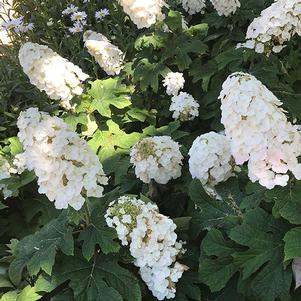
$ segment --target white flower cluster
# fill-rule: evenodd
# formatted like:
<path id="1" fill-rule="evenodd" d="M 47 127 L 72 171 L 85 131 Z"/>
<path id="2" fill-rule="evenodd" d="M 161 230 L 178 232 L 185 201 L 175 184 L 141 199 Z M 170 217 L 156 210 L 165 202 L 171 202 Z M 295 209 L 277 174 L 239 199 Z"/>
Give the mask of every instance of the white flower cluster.
<path id="1" fill-rule="evenodd" d="M 71 27 L 70 26 L 69 31 L 74 34 L 83 31 L 85 25 L 87 25 L 87 15 L 85 11 L 79 11 L 79 8 L 76 6 L 72 4 L 70 4 L 62 13 L 63 16 L 68 15 L 70 15 L 71 20 L 73 23 L 73 27 Z"/>
<path id="2" fill-rule="evenodd" d="M 164 0 L 149 0 L 145 1 L 137 0 L 119 0 L 120 5 L 122 6 L 125 13 L 128 14 L 131 19 L 136 25 L 139 29 L 144 28 L 148 28 L 154 24 L 158 21 L 162 21 L 164 19 L 164 15 L 162 12 L 162 8 L 167 5 Z"/>
<path id="3" fill-rule="evenodd" d="M 234 175 L 234 160 L 231 154 L 230 146 L 230 142 L 226 136 L 214 132 L 210 132 L 197 137 L 194 141 L 189 151 L 189 169 L 192 177 L 200 180 L 206 191 L 210 194 L 214 194 L 214 188 L 217 184 L 225 181 Z"/>
<path id="4" fill-rule="evenodd" d="M 180 94 L 171 98 L 172 102 L 170 106 L 169 110 L 173 112 L 173 118 L 176 119 L 180 119 L 181 121 L 185 121 L 192 120 L 196 117 L 199 116 L 199 105 L 197 101 L 189 94 L 185 92 L 180 92 Z"/>
<path id="5" fill-rule="evenodd" d="M 219 16 L 223 16 L 223 15 L 227 17 L 236 12 L 236 11 L 240 6 L 240 1 L 238 0 L 210 0 L 210 1 L 216 10 Z"/>
<path id="6" fill-rule="evenodd" d="M 95 17 L 96 21 L 100 21 L 104 19 L 106 16 L 110 15 L 110 13 L 109 9 L 105 8 L 101 9 L 100 10 L 95 12 Z"/>
<path id="7" fill-rule="evenodd" d="M 91 197 L 101 197 L 103 193 L 103 185 L 107 185 L 107 178 L 104 174 L 102 166 L 97 157 L 89 147 L 86 141 L 80 138 L 78 134 L 70 130 L 68 125 L 61 119 L 57 117 L 52 117 L 48 114 L 44 112 L 39 112 L 37 108 L 31 108 L 20 113 L 17 124 L 19 131 L 18 136 L 23 145 L 24 151 L 21 156 L 25 159 L 27 170 L 33 170 L 38 178 L 39 193 L 46 195 L 50 201 L 54 202 L 57 209 L 67 208 L 68 204 L 78 211 L 85 202 L 84 196 Z"/>
<path id="8" fill-rule="evenodd" d="M 54 100 L 60 100 L 63 107 L 70 110 L 72 107 L 69 101 L 76 95 L 81 95 L 83 91 L 81 84 L 82 81 L 86 80 L 89 76 L 83 72 L 80 68 L 62 57 L 46 46 L 37 44 L 35 43 L 27 42 L 20 48 L 19 55 L 19 60 L 23 70 L 29 78 L 31 83 L 37 87 L 41 91 L 45 91 L 50 98 Z"/>
<path id="9" fill-rule="evenodd" d="M 252 23 L 249 26 L 246 35 L 247 42 L 238 45 L 237 47 L 244 47 L 254 49 L 258 53 L 266 53 L 268 56 L 271 52 L 278 53 L 286 46 L 285 43 L 289 41 L 295 34 L 301 35 L 301 4 L 300 0 L 279 0 L 274 2 L 271 6 L 262 11 L 260 16 L 254 19 Z"/>
<path id="10" fill-rule="evenodd" d="M 4 156 L 0 155 L 0 182 L 2 181 L 1 180 L 9 179 L 13 175 L 22 174 L 25 169 L 24 161 L 22 159 L 22 155 L 18 154 L 11 160 L 7 160 Z M 5 199 L 12 196 L 16 196 L 18 193 L 18 191 L 11 191 L 8 186 L 8 185 L 4 183 L 0 183 L 0 190 L 1 191 Z"/>
<path id="11" fill-rule="evenodd" d="M 242 164 L 248 160 L 248 166 L 249 178 L 254 182 L 258 180 L 261 185 L 271 189 L 276 185 L 286 186 L 289 179 L 288 171 L 291 171 L 297 179 L 301 179 L 301 164 L 298 164 L 297 157 L 301 155 L 301 137 L 297 126 L 290 123 L 281 107 L 281 101 L 259 81 L 254 76 L 243 73 L 234 73 L 225 81 L 220 95 L 222 115 L 222 123 L 224 124 L 226 136 L 230 139 L 231 148 L 231 152 L 237 164 Z"/>
<path id="12" fill-rule="evenodd" d="M 93 31 L 89 30 L 84 33 L 84 38 L 85 46 L 88 50 L 91 55 L 95 58 L 98 63 L 104 70 L 108 75 L 114 75 L 119 74 L 122 68 L 123 59 L 124 55 L 120 49 L 116 46 L 110 43 L 110 41 L 103 35 Z"/>
<path id="13" fill-rule="evenodd" d="M 0 154 L 0 181 L 3 180 L 10 178 L 12 173 L 11 166 L 7 160 L 3 157 Z M 1 190 L 4 198 L 5 199 L 12 196 L 13 194 L 13 192 L 8 189 L 7 185 L 3 184 L 0 183 L 0 192 Z"/>
<path id="14" fill-rule="evenodd" d="M 189 15 L 192 15 L 203 11 L 206 6 L 205 0 L 182 0 L 182 6 L 185 11 L 188 12 Z"/>
<path id="15" fill-rule="evenodd" d="M 122 196 L 116 201 L 112 202 L 105 216 L 108 226 L 115 228 L 123 245 L 130 244 L 130 251 L 135 260 L 134 264 L 140 268 L 140 273 L 142 278 L 155 297 L 159 300 L 174 298 L 176 291 L 176 284 L 182 276 L 183 272 L 189 268 L 176 261 L 176 257 L 184 253 L 182 242 L 177 242 L 177 236 L 175 232 L 176 226 L 171 219 L 159 213 L 158 208 L 155 204 L 147 203 L 132 197 Z"/>
<path id="16" fill-rule="evenodd" d="M 133 146 L 130 155 L 130 161 L 135 167 L 136 176 L 145 183 L 149 183 L 153 178 L 157 183 L 166 184 L 170 179 L 175 179 L 181 176 L 181 168 L 183 156 L 180 151 L 180 147 L 178 143 L 174 141 L 168 136 L 154 136 L 156 137 L 145 138 Z"/>
<path id="17" fill-rule="evenodd" d="M 24 33 L 33 29 L 34 27 L 33 23 L 24 23 L 24 19 L 23 17 L 19 17 L 19 18 L 8 20 L 5 22 L 1 24 L 2 31 L 3 30 L 9 31 L 12 30 L 16 33 Z"/>
<path id="18" fill-rule="evenodd" d="M 168 72 L 163 81 L 163 86 L 166 87 L 166 93 L 169 95 L 178 95 L 179 91 L 184 88 L 185 80 L 183 74 L 184 73 L 176 72 Z"/>

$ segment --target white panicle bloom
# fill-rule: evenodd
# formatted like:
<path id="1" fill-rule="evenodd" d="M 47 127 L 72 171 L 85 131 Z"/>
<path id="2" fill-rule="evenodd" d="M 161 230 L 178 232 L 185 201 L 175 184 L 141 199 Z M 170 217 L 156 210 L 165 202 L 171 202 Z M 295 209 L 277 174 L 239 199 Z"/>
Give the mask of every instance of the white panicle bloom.
<path id="1" fill-rule="evenodd" d="M 143 280 L 151 291 L 154 296 L 159 300 L 174 298 L 176 291 L 175 283 L 181 278 L 183 273 L 188 267 L 176 261 L 177 256 L 185 253 L 182 242 L 177 242 L 177 236 L 175 232 L 176 226 L 171 219 L 159 213 L 158 208 L 155 204 L 147 203 L 147 204 L 140 200 L 132 197 L 122 196 L 118 200 L 111 203 L 105 216 L 108 226 L 116 229 L 119 238 L 124 246 L 130 243 L 130 251 L 135 260 L 134 264 L 140 268 L 140 273 Z"/>
<path id="2" fill-rule="evenodd" d="M 91 55 L 95 58 L 98 63 L 104 70 L 108 75 L 118 75 L 123 67 L 122 64 L 124 55 L 120 49 L 116 46 L 110 43 L 110 41 L 103 35 L 93 31 L 89 30 L 84 33 L 84 38 L 85 46 L 88 50 Z"/>
<path id="3" fill-rule="evenodd" d="M 216 10 L 219 16 L 223 16 L 223 15 L 227 17 L 232 14 L 234 14 L 239 7 L 240 7 L 240 1 L 238 0 L 210 0 L 212 4 Z"/>
<path id="4" fill-rule="evenodd" d="M 301 179 L 301 164 L 298 164 L 297 157 L 301 155 L 301 137 L 297 126 L 290 123 L 281 107 L 282 104 L 280 100 L 259 81 L 254 76 L 244 73 L 234 73 L 225 81 L 219 98 L 221 99 L 222 121 L 225 127 L 226 136 L 230 139 L 231 152 L 237 164 L 242 164 L 248 160 L 249 178 L 254 182 L 258 180 L 261 185 L 271 189 L 276 185 L 286 186 L 289 179 L 288 171 L 291 171 L 297 179 Z"/>
<path id="5" fill-rule="evenodd" d="M 176 72 L 168 72 L 163 81 L 163 86 L 166 87 L 166 93 L 169 95 L 178 95 L 179 91 L 184 87 L 185 81 L 183 74 L 184 73 Z"/>
<path id="6" fill-rule="evenodd" d="M 190 15 L 192 15 L 203 11 L 206 6 L 205 0 L 182 0 L 182 5 L 184 10 Z"/>
<path id="7" fill-rule="evenodd" d="M 271 52 L 278 53 L 286 46 L 285 43 L 289 41 L 295 34 L 301 35 L 301 4 L 300 0 L 279 0 L 274 2 L 271 6 L 262 11 L 260 16 L 254 19 L 252 23 L 249 25 L 246 36 L 247 42 L 239 45 L 236 47 L 244 47 L 254 49 L 258 53 L 266 53 L 268 56 Z"/>
<path id="8" fill-rule="evenodd" d="M 196 117 L 199 116 L 199 105 L 197 101 L 189 94 L 184 92 L 179 92 L 181 93 L 177 96 L 173 96 L 171 100 L 172 100 L 169 110 L 173 112 L 173 118 L 176 119 L 180 119 L 181 121 L 185 121 L 192 120 Z"/>
<path id="9" fill-rule="evenodd" d="M 120 5 L 122 6 L 125 13 L 128 14 L 131 19 L 136 25 L 139 29 L 144 28 L 148 28 L 154 24 L 158 21 L 161 21 L 165 18 L 162 12 L 162 8 L 167 5 L 164 0 L 119 0 Z"/>
<path id="10" fill-rule="evenodd" d="M 214 132 L 210 132 L 197 137 L 194 141 L 192 146 L 189 151 L 189 169 L 192 177 L 200 180 L 206 191 L 210 194 L 214 194 L 214 188 L 217 184 L 225 181 L 235 174 L 233 173 L 234 167 L 234 160 L 230 151 L 230 142 L 226 136 Z"/>
<path id="11" fill-rule="evenodd" d="M 137 177 L 145 183 L 149 183 L 153 178 L 157 183 L 166 184 L 169 180 L 178 178 L 181 174 L 181 168 L 183 156 L 180 151 L 180 145 L 168 136 L 156 136 L 149 138 L 145 138 L 133 146 L 130 155 L 131 157 L 130 161 L 135 167 L 135 173 Z"/>
<path id="12" fill-rule="evenodd" d="M 44 91 L 52 100 L 60 100 L 63 106 L 67 109 L 71 109 L 70 100 L 76 95 L 82 95 L 83 90 L 81 82 L 87 79 L 89 76 L 83 72 L 80 68 L 62 57 L 46 46 L 37 44 L 35 43 L 27 42 L 20 48 L 19 55 L 19 60 L 23 70 L 29 78 L 31 83 L 36 86 L 39 90 Z"/>
<path id="13" fill-rule="evenodd" d="M 28 170 L 33 170 L 38 178 L 39 193 L 46 195 L 50 201 L 55 202 L 55 208 L 60 209 L 67 208 L 69 205 L 78 211 L 85 202 L 84 196 L 91 197 L 101 197 L 103 193 L 103 185 L 107 185 L 107 178 L 104 173 L 102 166 L 98 158 L 89 147 L 86 141 L 80 138 L 78 134 L 70 130 L 69 126 L 61 119 L 57 117 L 52 117 L 44 112 L 40 112 L 35 108 L 31 108 L 20 113 L 17 124 L 19 131 L 18 136 L 23 145 L 24 151 L 23 156 L 26 162 L 26 166 Z"/>

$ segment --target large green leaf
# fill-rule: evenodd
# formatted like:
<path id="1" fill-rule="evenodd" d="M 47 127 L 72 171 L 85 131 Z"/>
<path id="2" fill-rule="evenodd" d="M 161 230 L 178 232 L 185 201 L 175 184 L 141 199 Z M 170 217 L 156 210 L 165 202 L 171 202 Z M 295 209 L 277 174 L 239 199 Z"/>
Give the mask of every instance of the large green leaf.
<path id="1" fill-rule="evenodd" d="M 276 218 L 280 216 L 286 219 L 292 224 L 301 225 L 301 197 L 300 199 L 301 191 L 301 183 L 297 182 L 294 186 L 290 187 L 277 187 L 272 190 L 266 191 L 265 195 L 267 199 L 274 202 L 273 214 Z"/>
<path id="2" fill-rule="evenodd" d="M 148 87 L 152 88 L 154 92 L 158 92 L 159 82 L 159 77 L 160 75 L 164 76 L 167 73 L 168 69 L 164 64 L 160 63 L 152 63 L 146 58 L 144 58 L 137 62 L 137 63 L 134 70 L 134 81 L 140 83 L 140 87 L 142 91 L 146 91 Z"/>
<path id="3" fill-rule="evenodd" d="M 284 251 L 283 236 L 288 227 L 280 221 L 275 220 L 272 216 L 260 208 L 256 208 L 247 212 L 244 218 L 242 225 L 237 226 L 230 231 L 230 238 L 238 244 L 247 247 L 247 250 L 233 253 L 234 263 L 242 268 L 242 280 L 248 288 L 248 292 L 253 298 L 257 298 L 264 301 L 273 301 L 279 298 L 284 301 L 289 294 L 289 290 L 291 285 L 292 274 L 290 269 L 284 267 L 282 263 L 284 259 Z"/>
<path id="4" fill-rule="evenodd" d="M 80 233 L 79 240 L 83 241 L 82 249 L 83 255 L 87 260 L 91 259 L 95 251 L 95 246 L 98 245 L 100 246 L 102 252 L 106 254 L 113 252 L 118 252 L 120 247 L 118 243 L 113 240 L 117 238 L 117 234 L 115 230 L 106 226 L 104 216 L 104 212 L 97 206 L 93 211 L 91 215 L 91 220 L 89 225 Z"/>
<path id="5" fill-rule="evenodd" d="M 13 283 L 18 284 L 21 280 L 23 268 L 26 267 L 30 275 L 36 275 L 42 268 L 47 274 L 51 275 L 57 251 L 59 249 L 67 255 L 73 255 L 73 243 L 72 230 L 68 225 L 68 220 L 64 211 L 58 218 L 53 220 L 42 228 L 41 230 L 32 235 L 27 236 L 18 243 L 15 252 L 15 257 L 9 268 L 9 275 Z"/>
<path id="6" fill-rule="evenodd" d="M 188 301 L 192 300 L 201 301 L 201 290 L 199 285 L 200 281 L 199 277 L 197 272 L 188 271 L 186 272 L 185 272 L 177 285 L 177 289 L 175 301 Z"/>
<path id="7" fill-rule="evenodd" d="M 199 271 L 202 282 L 208 285 L 213 292 L 219 291 L 224 288 L 227 283 L 230 279 L 238 270 L 238 266 L 233 262 L 233 258 L 231 256 L 237 246 L 231 241 L 225 239 L 221 231 L 215 229 L 211 229 L 207 234 L 202 243 L 203 254 L 200 259 L 200 264 Z"/>
<path id="8" fill-rule="evenodd" d="M 121 155 L 128 154 L 131 147 L 143 137 L 143 135 L 139 133 L 135 132 L 128 134 L 119 128 L 118 124 L 111 120 L 107 121 L 108 130 L 104 131 L 97 130 L 92 138 L 89 142 L 89 144 L 96 153 L 97 151 L 104 168 L 104 171 L 108 174 L 116 170 L 117 164 L 122 162 L 124 165 L 125 161 L 120 161 Z M 127 162 L 123 168 L 126 175 L 129 165 L 129 160 L 127 157 Z M 117 174 L 122 170 L 118 169 Z"/>
<path id="9" fill-rule="evenodd" d="M 197 222 L 201 228 L 206 229 L 211 229 L 212 227 L 216 227 L 231 228 L 239 222 L 241 218 L 236 206 L 232 204 L 228 204 L 222 201 L 218 201 L 210 198 L 206 193 L 199 180 L 193 180 L 190 185 L 189 192 L 190 197 L 195 204 L 197 212 L 195 218 L 197 218 Z"/>
<path id="10" fill-rule="evenodd" d="M 175 32 L 176 31 L 182 30 L 182 17 L 181 13 L 176 11 L 170 10 L 168 13 L 168 15 L 165 20 L 165 21 L 168 26 L 170 30 Z"/>
<path id="11" fill-rule="evenodd" d="M 237 271 L 237 267 L 233 264 L 233 260 L 230 258 L 224 258 L 216 259 L 206 258 L 200 261 L 200 273 L 202 282 L 209 286 L 212 292 L 217 292 L 224 288 L 227 283 L 230 279 Z"/>
<path id="12" fill-rule="evenodd" d="M 35 288 L 29 285 L 25 287 L 18 295 L 16 299 L 16 301 L 35 301 L 41 299 L 41 295 L 37 294 Z"/>
<path id="13" fill-rule="evenodd" d="M 93 99 L 92 103 L 92 107 L 99 112 L 102 116 L 110 118 L 111 116 L 111 105 L 119 109 L 122 109 L 131 105 L 129 93 L 131 92 L 131 89 L 121 84 L 120 83 L 117 78 L 111 78 L 104 80 L 97 80 L 91 83 L 91 88 L 88 92 Z"/>
<path id="14" fill-rule="evenodd" d="M 296 227 L 287 232 L 284 238 L 285 246 L 284 250 L 285 256 L 285 260 L 288 260 L 293 259 L 299 257 L 301 257 L 301 247 L 300 249 L 301 241 L 301 227 Z"/>
<path id="15" fill-rule="evenodd" d="M 55 278 L 57 283 L 61 283 L 67 280 L 70 280 L 69 286 L 72 288 L 76 300 L 81 301 L 103 301 L 112 300 L 120 301 L 124 300 L 131 301 L 141 301 L 141 293 L 137 279 L 128 271 L 120 266 L 113 257 L 100 256 L 96 256 L 92 262 L 89 262 L 79 256 L 74 257 L 69 257 L 65 256 L 61 258 L 62 262 L 58 264 L 54 272 Z"/>

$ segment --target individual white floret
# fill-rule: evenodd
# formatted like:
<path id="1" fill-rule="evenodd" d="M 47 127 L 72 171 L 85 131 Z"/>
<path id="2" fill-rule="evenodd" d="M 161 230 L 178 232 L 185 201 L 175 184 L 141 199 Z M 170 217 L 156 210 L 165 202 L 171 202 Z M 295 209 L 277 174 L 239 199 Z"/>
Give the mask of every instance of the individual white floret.
<path id="1" fill-rule="evenodd" d="M 100 10 L 95 12 L 95 17 L 96 21 L 100 21 L 104 19 L 106 16 L 110 15 L 110 13 L 109 9 L 105 8 L 104 9 L 100 9 Z"/>
<path id="2" fill-rule="evenodd" d="M 199 105 L 197 101 L 189 94 L 184 92 L 180 92 L 180 94 L 171 98 L 172 102 L 169 109 L 174 114 L 172 115 L 174 119 L 180 119 L 181 121 L 185 121 L 192 120 L 196 117 L 199 116 Z"/>
<path id="3" fill-rule="evenodd" d="M 79 8 L 76 6 L 72 4 L 70 4 L 66 9 L 62 11 L 62 15 L 64 16 L 65 15 L 71 15 L 76 12 L 77 12 Z"/>
<path id="4" fill-rule="evenodd" d="M 210 132 L 197 137 L 194 141 L 192 146 L 189 151 L 189 169 L 192 177 L 200 180 L 205 189 L 210 194 L 214 194 L 213 189 L 217 184 L 227 180 L 234 175 L 234 160 L 231 154 L 229 139 L 224 135 L 213 132 Z"/>
<path id="5" fill-rule="evenodd" d="M 67 109 L 71 109 L 70 100 L 76 95 L 81 95 L 83 91 L 82 84 L 80 84 L 90 76 L 84 73 L 80 68 L 59 55 L 46 46 L 37 44 L 35 43 L 27 42 L 20 48 L 19 55 L 19 60 L 24 72 L 29 78 L 31 83 L 36 86 L 39 90 L 44 91 L 52 100 L 60 100 L 62 105 Z"/>
<path id="6" fill-rule="evenodd" d="M 70 130 L 69 126 L 61 119 L 57 117 L 52 117 L 48 114 L 44 112 L 40 112 L 35 108 L 31 108 L 20 113 L 17 124 L 19 131 L 18 136 L 23 146 L 24 152 L 22 156 L 28 170 L 33 170 L 38 178 L 39 193 L 46 195 L 50 201 L 54 202 L 57 209 L 67 208 L 69 205 L 78 211 L 85 202 L 85 197 L 102 197 L 104 189 L 102 185 L 107 185 L 107 178 L 104 173 L 102 166 L 96 154 L 93 153 L 86 141 L 80 138 L 78 134 Z"/>
<path id="7" fill-rule="evenodd" d="M 205 9 L 206 5 L 206 1 L 204 0 L 182 0 L 182 5 L 184 10 L 190 15 L 192 15 L 201 12 Z"/>
<path id="8" fill-rule="evenodd" d="M 282 104 L 280 100 L 259 81 L 254 76 L 244 73 L 234 73 L 225 81 L 219 98 L 221 99 L 222 121 L 225 127 L 226 136 L 230 139 L 231 152 L 237 164 L 242 164 L 248 161 L 248 166 L 249 178 L 254 182 L 258 180 L 260 184 L 272 190 L 275 185 L 286 186 L 289 179 L 288 171 L 291 171 L 297 179 L 301 179 L 301 166 L 298 162 L 297 158 L 301 153 L 301 138 L 298 126 L 292 124 L 288 121 L 284 111 L 281 107 Z"/>
<path id="9" fill-rule="evenodd" d="M 268 56 L 271 52 L 278 53 L 285 47 L 287 42 L 296 34 L 301 35 L 301 4 L 300 0 L 277 0 L 270 6 L 262 11 L 260 16 L 254 19 L 252 23 L 249 26 L 246 35 L 246 42 L 238 45 L 237 47 L 244 47 L 254 49 L 258 53 L 266 53 Z"/>
<path id="10" fill-rule="evenodd" d="M 240 1 L 238 0 L 210 0 L 210 1 L 216 10 L 219 16 L 224 16 L 228 17 L 230 15 L 235 13 L 236 11 L 240 6 Z"/>
<path id="11" fill-rule="evenodd" d="M 120 5 L 122 6 L 125 13 L 128 14 L 131 19 L 136 25 L 139 29 L 142 28 L 148 28 L 154 24 L 158 21 L 162 21 L 164 19 L 164 15 L 162 12 L 162 8 L 167 5 L 164 0 L 119 0 Z"/>
<path id="12" fill-rule="evenodd" d="M 124 55 L 118 47 L 114 45 L 103 35 L 93 31 L 89 30 L 84 33 L 84 38 L 85 46 L 88 50 L 91 55 L 95 58 L 98 63 L 104 70 L 108 75 L 118 75 L 123 67 L 122 67 Z"/>
<path id="13" fill-rule="evenodd" d="M 166 93 L 169 95 L 178 95 L 179 91 L 184 87 L 185 81 L 183 74 L 184 73 L 174 72 L 168 72 L 163 81 L 163 86 L 166 87 Z"/>
<path id="14" fill-rule="evenodd" d="M 134 164 L 136 176 L 145 183 L 149 183 L 153 178 L 157 183 L 166 184 L 169 180 L 178 178 L 181 174 L 181 168 L 183 156 L 180 151 L 180 147 L 178 143 L 174 141 L 168 136 L 157 136 L 149 138 L 145 138 L 134 145 L 129 156 L 131 157 L 130 162 Z"/>
<path id="15" fill-rule="evenodd" d="M 177 256 L 185 253 L 183 246 L 183 242 L 177 242 L 177 236 L 175 232 L 176 226 L 171 219 L 159 213 L 158 208 L 155 204 L 147 203 L 133 197 L 124 196 L 111 203 L 105 216 L 108 226 L 115 228 L 120 239 L 123 245 L 130 244 L 130 250 L 131 254 L 134 258 L 134 264 L 140 268 L 140 275 L 154 296 L 159 300 L 174 298 L 176 291 L 176 284 L 188 267 L 176 261 Z"/>
<path id="16" fill-rule="evenodd" d="M 82 23 L 80 22 L 76 22 L 72 25 L 74 26 L 67 29 L 73 34 L 81 32 L 83 32 L 84 28 Z"/>
<path id="17" fill-rule="evenodd" d="M 87 16 L 86 12 L 82 11 L 76 11 L 72 13 L 71 16 L 71 21 L 76 22 L 84 22 L 82 21 L 86 20 Z"/>

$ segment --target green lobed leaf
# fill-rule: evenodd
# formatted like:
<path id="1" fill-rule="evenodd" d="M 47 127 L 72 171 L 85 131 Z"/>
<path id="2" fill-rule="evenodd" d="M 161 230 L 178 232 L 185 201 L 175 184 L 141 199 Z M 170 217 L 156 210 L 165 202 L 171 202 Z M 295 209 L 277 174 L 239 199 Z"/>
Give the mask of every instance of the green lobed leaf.
<path id="1" fill-rule="evenodd" d="M 91 89 L 87 92 L 93 99 L 92 104 L 92 108 L 98 111 L 102 116 L 110 118 L 111 116 L 111 105 L 119 109 L 122 109 L 131 105 L 129 93 L 131 92 L 131 88 L 121 85 L 117 78 L 110 78 L 105 80 L 97 80 L 91 83 Z"/>
<path id="2" fill-rule="evenodd" d="M 282 217 L 288 221 L 293 224 L 300 225 L 301 223 L 301 201 L 300 197 L 301 189 L 301 183 L 297 182 L 294 186 L 290 187 L 277 187 L 272 190 L 266 191 L 265 195 L 266 199 L 274 202 L 273 211 L 273 215 L 276 217 Z"/>
<path id="3" fill-rule="evenodd" d="M 112 300 L 121 301 L 125 300 L 130 301 L 141 301 L 141 294 L 139 285 L 137 279 L 128 271 L 120 266 L 114 258 L 101 255 L 94 258 L 93 262 L 89 262 L 79 256 L 73 257 L 62 256 L 62 262 L 56 266 L 54 273 L 54 277 L 57 283 L 62 283 L 69 279 L 70 281 L 69 285 L 72 289 L 76 300 L 89 301 L 103 301 Z"/>
<path id="4" fill-rule="evenodd" d="M 97 206 L 92 212 L 91 217 L 91 221 L 89 225 L 85 229 L 80 232 L 79 240 L 83 241 L 82 250 L 83 255 L 88 261 L 92 258 L 95 251 L 95 246 L 98 245 L 100 246 L 102 252 L 105 254 L 118 252 L 120 248 L 119 243 L 113 240 L 117 239 L 117 234 L 115 229 L 109 228 L 106 224 L 104 217 L 104 212 Z"/>
<path id="5" fill-rule="evenodd" d="M 241 218 L 237 211 L 237 209 L 230 204 L 212 199 L 207 195 L 199 180 L 193 180 L 190 185 L 189 190 L 189 195 L 193 202 L 195 203 L 197 212 L 196 216 L 198 219 L 199 226 L 204 229 L 211 229 L 212 227 L 216 227 L 231 228 L 239 222 Z"/>
<path id="6" fill-rule="evenodd" d="M 14 253 L 15 257 L 9 268 L 9 275 L 12 282 L 17 284 L 21 281 L 23 268 L 26 267 L 30 275 L 36 275 L 42 268 L 47 274 L 51 275 L 57 251 L 59 249 L 67 255 L 73 255 L 73 243 L 72 230 L 68 225 L 68 220 L 64 211 L 58 218 L 53 220 L 47 224 L 40 230 L 34 234 L 27 236 L 18 243 Z"/>
<path id="7" fill-rule="evenodd" d="M 183 275 L 179 282 L 178 284 L 177 282 L 177 290 L 176 294 L 175 301 L 191 301 L 189 300 L 201 301 L 201 290 L 199 285 L 200 281 L 199 277 L 197 272 L 190 271 L 186 271 Z"/>
<path id="8" fill-rule="evenodd" d="M 247 250 L 233 253 L 234 263 L 242 268 L 242 275 L 241 280 L 247 288 L 245 293 L 251 297 L 266 301 L 273 301 L 277 299 L 284 300 L 288 297 L 292 279 L 292 274 L 290 268 L 285 268 L 282 263 L 284 259 L 284 246 L 282 240 L 288 226 L 284 223 L 275 219 L 261 208 L 257 208 L 248 211 L 244 217 L 243 223 L 230 231 L 229 237 L 237 243 L 248 248 Z"/>
<path id="9" fill-rule="evenodd" d="M 299 257 L 301 257 L 301 247 L 300 249 L 301 241 L 301 227 L 296 227 L 287 232 L 284 237 L 285 247 L 284 245 L 285 260 L 288 260 L 293 259 Z"/>
<path id="10" fill-rule="evenodd" d="M 203 240 L 202 244 L 202 248 L 203 254 L 200 258 L 199 272 L 202 282 L 208 285 L 212 292 L 217 292 L 224 288 L 232 276 L 238 271 L 238 267 L 233 261 L 232 254 L 238 246 L 231 241 L 225 239 L 221 231 L 215 229 L 211 229 Z"/>
<path id="11" fill-rule="evenodd" d="M 146 91 L 150 86 L 154 92 L 157 92 L 159 87 L 159 76 L 162 75 L 166 74 L 168 68 L 163 64 L 161 63 L 152 63 L 146 58 L 144 58 L 137 62 L 137 66 L 135 66 L 134 73 L 134 82 L 139 82 L 141 90 Z"/>

